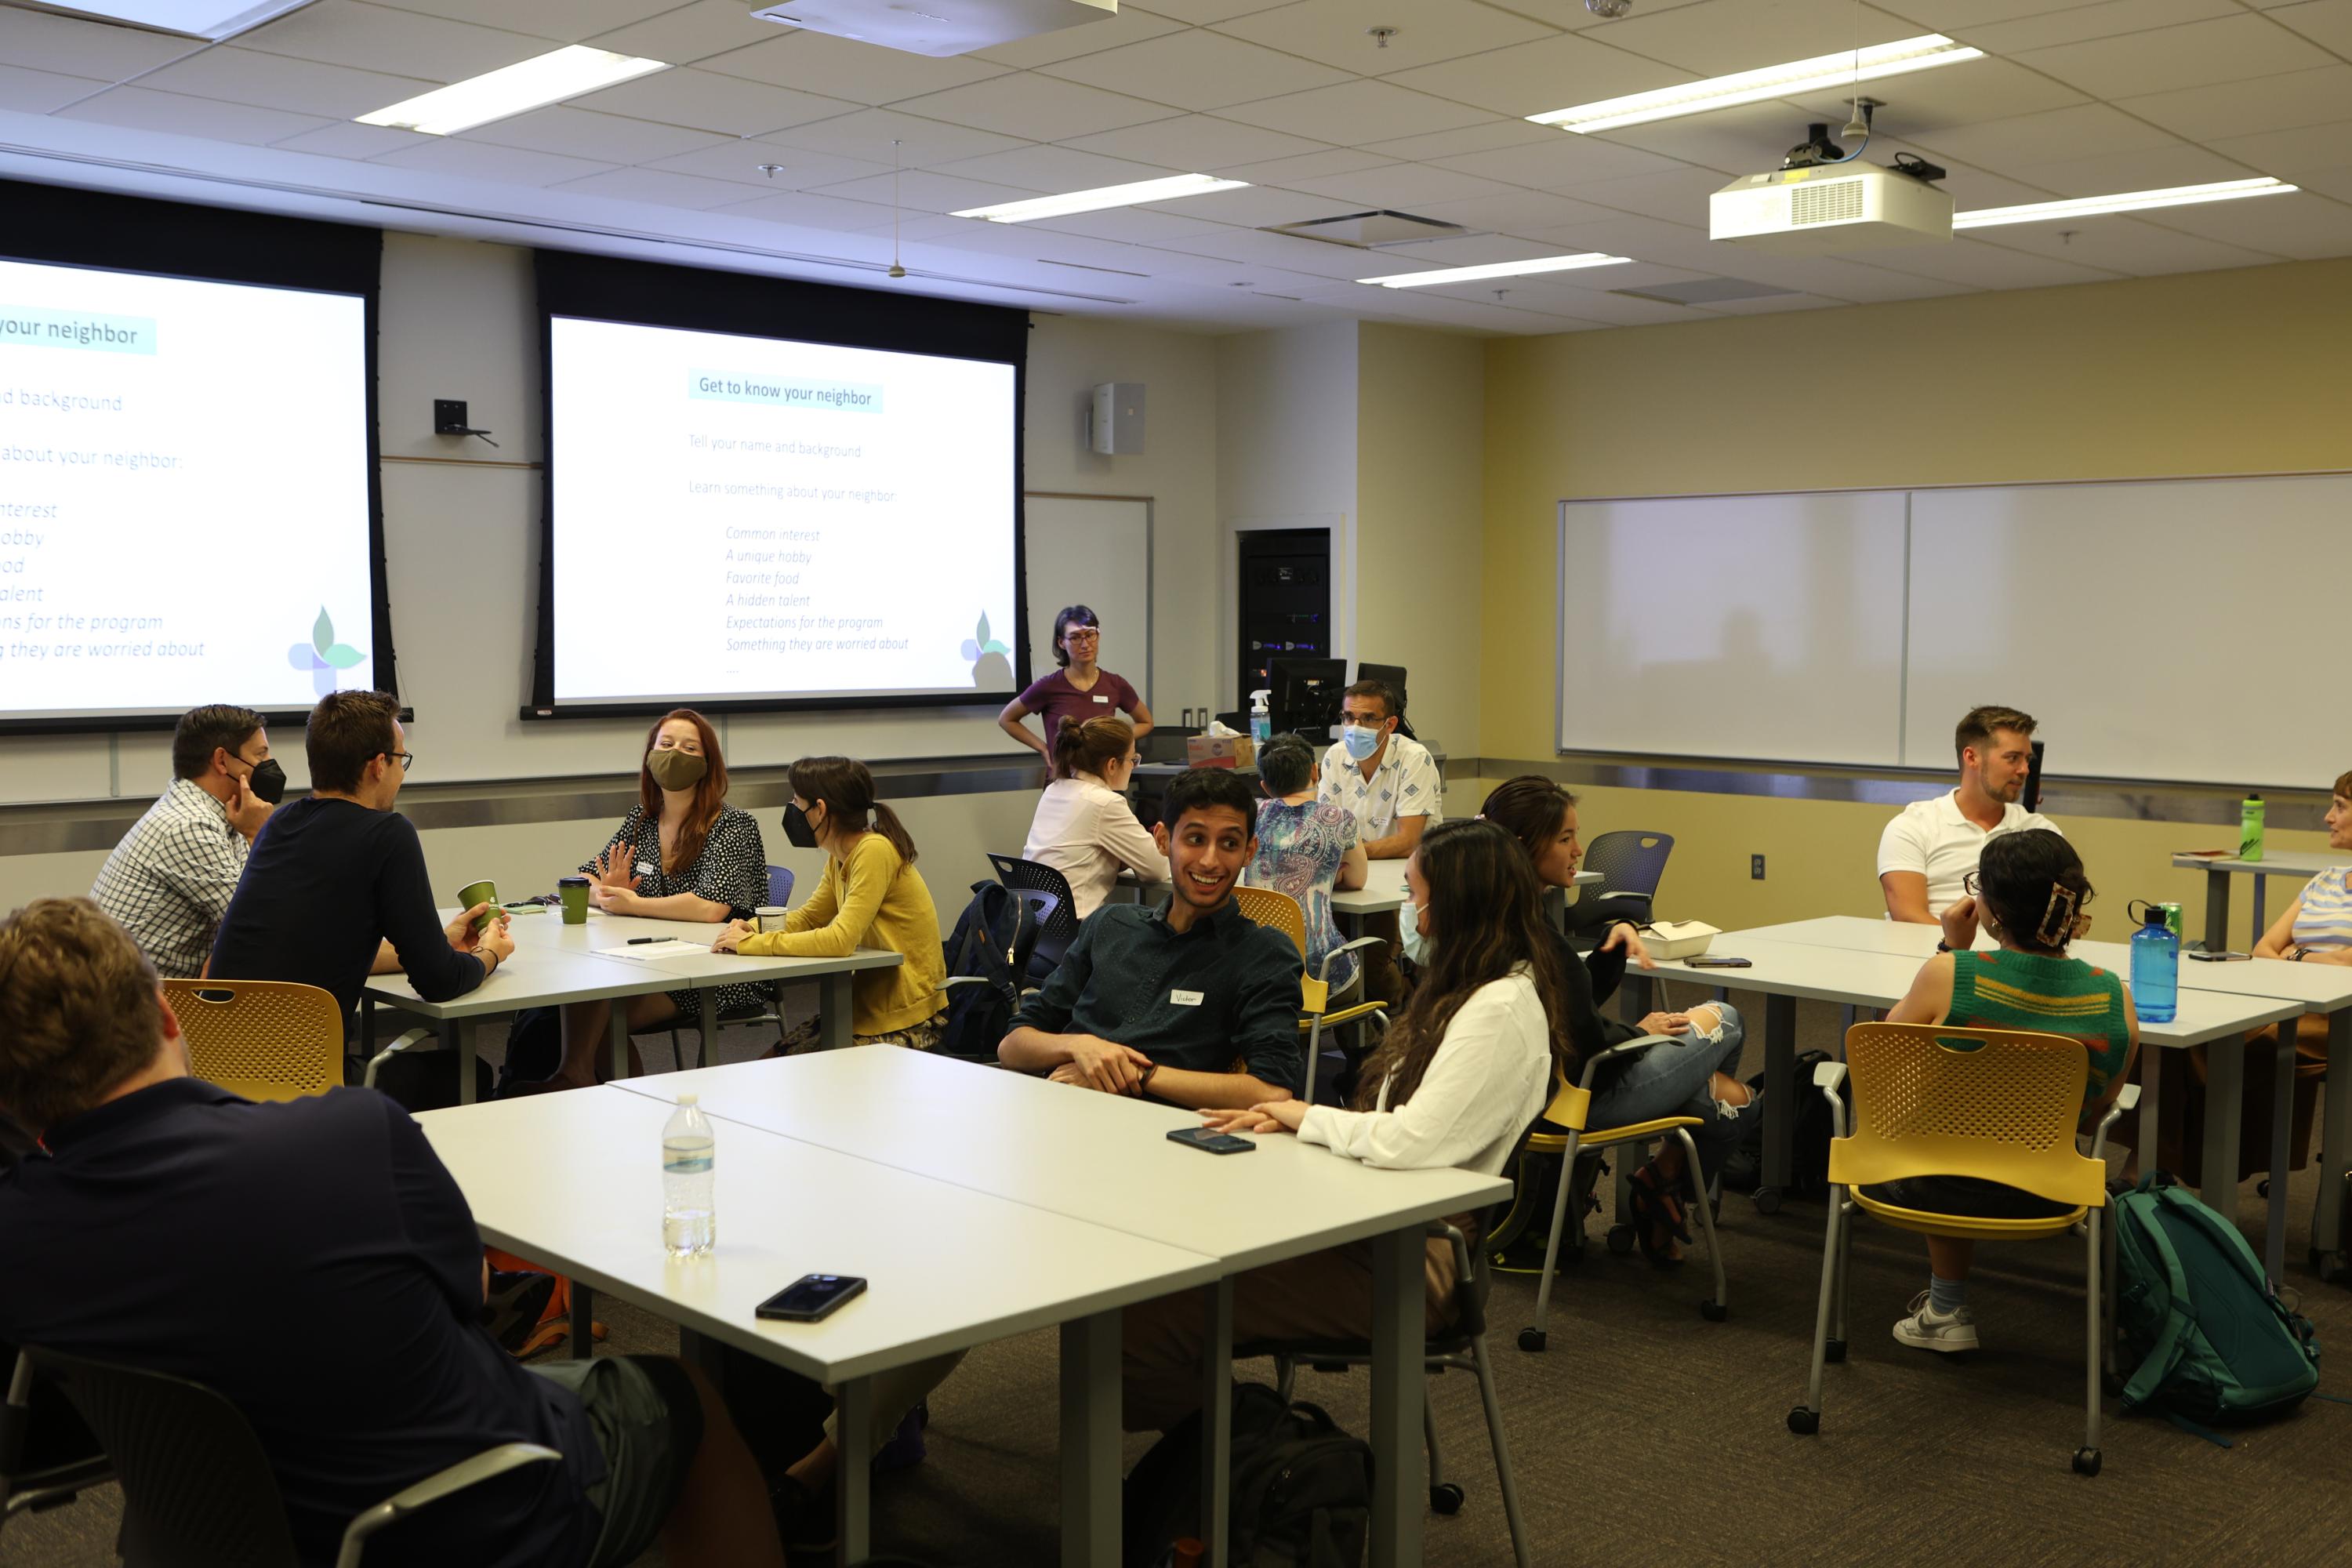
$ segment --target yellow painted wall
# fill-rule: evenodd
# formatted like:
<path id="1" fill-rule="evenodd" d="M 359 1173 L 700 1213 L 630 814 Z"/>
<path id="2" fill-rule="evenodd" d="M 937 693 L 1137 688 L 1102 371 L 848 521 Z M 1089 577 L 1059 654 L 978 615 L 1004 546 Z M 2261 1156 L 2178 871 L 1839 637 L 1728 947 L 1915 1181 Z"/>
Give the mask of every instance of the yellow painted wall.
<path id="1" fill-rule="evenodd" d="M 2352 468 L 2352 259 L 1496 342 L 1487 347 L 1481 755 L 1489 759 L 1548 759 L 1555 742 L 1556 502 L 1566 498 L 2156 477 Z M 1886 808 L 1840 803 L 1592 789 L 1586 830 L 1637 826 L 1676 833 L 1667 907 L 1727 927 L 1878 908 L 1872 866 Z M 2219 845 L 2227 828 L 2085 818 L 2066 824 L 2102 892 L 2101 935 L 2117 935 L 2126 897 L 2171 898 L 2186 905 L 2192 932 L 2202 911 L 2202 878 L 2165 865 L 2170 849 Z M 2279 848 L 2324 848 L 2321 835 L 2273 832 Z M 1748 855 L 1768 854 L 1768 880 L 1748 880 Z M 1671 581 L 1656 584 L 1661 613 L 1676 610 Z M 2333 543 L 2315 541 L 2315 563 L 2332 558 Z"/>

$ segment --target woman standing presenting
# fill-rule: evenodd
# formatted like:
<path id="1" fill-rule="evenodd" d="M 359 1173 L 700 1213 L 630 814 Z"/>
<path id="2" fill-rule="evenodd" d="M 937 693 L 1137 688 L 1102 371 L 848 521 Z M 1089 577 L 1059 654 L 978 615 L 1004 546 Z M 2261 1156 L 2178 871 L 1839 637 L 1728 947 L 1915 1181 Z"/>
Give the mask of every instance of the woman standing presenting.
<path id="1" fill-rule="evenodd" d="M 1034 681 L 1000 712 L 999 724 L 1009 735 L 1052 761 L 1051 738 L 1058 734 L 1065 716 L 1079 722 L 1123 712 L 1132 720 L 1135 740 L 1139 742 L 1154 728 L 1150 711 L 1130 682 L 1099 667 L 1100 628 L 1095 611 L 1082 604 L 1064 607 L 1055 617 L 1053 649 L 1059 669 Z M 1044 740 L 1021 721 L 1032 714 L 1044 715 Z"/>

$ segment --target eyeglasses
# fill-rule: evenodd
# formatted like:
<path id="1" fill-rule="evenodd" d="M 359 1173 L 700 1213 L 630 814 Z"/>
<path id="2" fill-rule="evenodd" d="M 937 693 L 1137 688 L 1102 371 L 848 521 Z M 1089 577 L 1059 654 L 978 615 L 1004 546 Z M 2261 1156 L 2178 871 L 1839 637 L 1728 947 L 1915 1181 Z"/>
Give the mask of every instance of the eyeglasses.
<path id="1" fill-rule="evenodd" d="M 1078 640 L 1098 640 L 1100 634 L 1100 627 L 1071 627 L 1066 629 L 1064 634 L 1065 642 Z"/>
<path id="2" fill-rule="evenodd" d="M 415 754 L 404 752 L 382 753 L 389 760 L 397 761 L 400 764 L 404 774 L 412 769 L 416 759 Z"/>
<path id="3" fill-rule="evenodd" d="M 1962 879 L 1962 889 L 1965 896 L 1973 898 L 1977 896 L 1979 885 L 1979 872 L 1972 871 L 1965 874 Z"/>

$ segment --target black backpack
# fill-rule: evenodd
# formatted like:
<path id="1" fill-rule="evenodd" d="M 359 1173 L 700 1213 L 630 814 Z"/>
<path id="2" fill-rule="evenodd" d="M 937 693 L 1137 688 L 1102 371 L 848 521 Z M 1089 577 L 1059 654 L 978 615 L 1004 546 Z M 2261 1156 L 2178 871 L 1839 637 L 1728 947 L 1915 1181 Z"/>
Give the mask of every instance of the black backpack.
<path id="1" fill-rule="evenodd" d="M 951 986 L 948 991 L 949 1009 L 942 1039 L 935 1053 L 966 1059 L 992 1060 L 1020 1004 L 1021 987 L 1039 931 L 1031 905 L 1015 891 L 992 880 L 972 883 L 972 895 L 944 947 L 947 973 L 952 977 L 976 977 L 984 984 Z"/>
<path id="2" fill-rule="evenodd" d="M 1271 1387 L 1242 1383 L 1234 1388 L 1231 1429 L 1230 1563 L 1236 1568 L 1360 1568 L 1369 1535 L 1372 1456 L 1369 1444 L 1340 1430 L 1322 1408 L 1304 1402 L 1286 1405 Z M 1161 1568 L 1171 1561 L 1173 1542 L 1200 1534 L 1201 1420 L 1197 1412 L 1170 1429 L 1137 1464 L 1124 1483 L 1124 1562 L 1126 1568 Z"/>
<path id="3" fill-rule="evenodd" d="M 1777 1116 L 1794 1106 L 1792 1172 L 1787 1195 L 1824 1196 L 1828 1190 L 1829 1145 L 1834 1135 L 1832 1109 L 1813 1082 L 1815 1067 L 1832 1059 L 1827 1053 L 1813 1051 L 1797 1054 L 1790 1081 L 1768 1087 L 1766 1075 L 1760 1073 L 1746 1080 L 1752 1093 L 1778 1096 L 1782 1108 L 1767 1113 Z M 1725 1163 L 1720 1178 L 1727 1188 L 1753 1192 L 1762 1184 L 1762 1117 L 1752 1118 L 1740 1143 Z"/>

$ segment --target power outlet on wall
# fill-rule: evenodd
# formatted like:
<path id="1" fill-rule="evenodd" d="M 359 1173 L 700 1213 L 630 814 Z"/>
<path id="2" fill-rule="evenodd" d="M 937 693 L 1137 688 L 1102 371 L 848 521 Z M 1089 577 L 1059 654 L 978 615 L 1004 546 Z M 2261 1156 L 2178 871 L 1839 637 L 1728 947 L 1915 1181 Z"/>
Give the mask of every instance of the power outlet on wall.
<path id="1" fill-rule="evenodd" d="M 1764 855 L 1759 853 L 1751 856 L 1750 866 L 1751 879 L 1763 880 L 1766 877 L 1766 859 Z"/>

